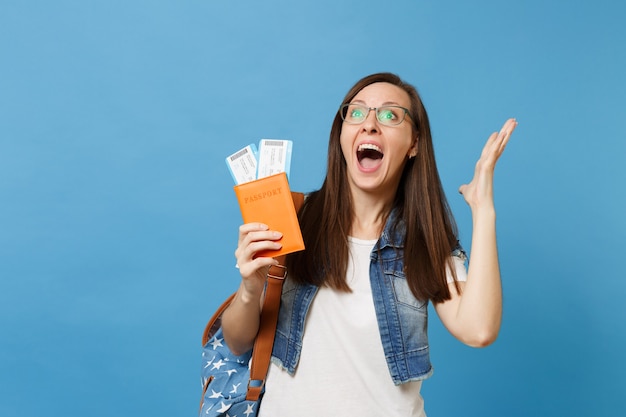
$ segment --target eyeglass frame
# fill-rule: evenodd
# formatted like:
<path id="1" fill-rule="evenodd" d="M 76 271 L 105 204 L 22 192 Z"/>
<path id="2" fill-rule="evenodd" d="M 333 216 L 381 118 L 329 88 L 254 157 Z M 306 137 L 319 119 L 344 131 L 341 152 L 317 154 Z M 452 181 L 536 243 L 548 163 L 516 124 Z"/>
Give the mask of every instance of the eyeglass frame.
<path id="1" fill-rule="evenodd" d="M 412 124 L 416 127 L 418 126 L 414 121 L 410 113 L 410 110 L 402 106 L 394 105 L 384 105 L 377 107 L 369 107 L 365 105 L 361 105 L 356 103 L 345 103 L 340 106 L 339 111 L 340 116 L 342 121 L 350 125 L 359 125 L 365 122 L 368 116 L 370 111 L 375 110 L 376 120 L 385 126 L 399 126 L 405 119 L 407 115 Z M 401 121 L 396 124 L 389 124 L 382 122 L 378 116 L 378 110 L 381 108 L 390 108 L 389 107 L 403 109 L 403 117 Z M 367 110 L 367 114 L 360 123 L 352 123 L 346 120 L 343 110 L 345 109 L 347 114 L 348 106 L 358 106 L 366 110 Z"/>

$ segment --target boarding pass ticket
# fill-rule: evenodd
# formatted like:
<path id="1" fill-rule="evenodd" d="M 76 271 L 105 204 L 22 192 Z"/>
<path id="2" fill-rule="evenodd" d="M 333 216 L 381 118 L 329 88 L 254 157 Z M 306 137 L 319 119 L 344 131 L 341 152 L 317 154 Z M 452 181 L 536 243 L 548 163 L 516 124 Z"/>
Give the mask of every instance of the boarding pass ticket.
<path id="1" fill-rule="evenodd" d="M 227 157 L 226 160 L 227 165 L 236 184 L 240 184 L 255 180 L 257 173 L 257 162 L 258 158 L 257 156 L 258 152 L 255 144 L 251 144 Z"/>
<path id="2" fill-rule="evenodd" d="M 259 144 L 258 152 L 255 145 L 251 144 L 227 157 L 226 162 L 236 184 L 240 184 L 283 172 L 285 172 L 289 178 L 292 148 L 292 141 L 288 140 L 268 139 L 262 139 Z"/>
<path id="3" fill-rule="evenodd" d="M 289 176 L 291 157 L 292 142 L 288 140 L 263 139 L 260 141 L 259 152 L 259 159 L 257 175 L 257 179 L 284 172 Z"/>

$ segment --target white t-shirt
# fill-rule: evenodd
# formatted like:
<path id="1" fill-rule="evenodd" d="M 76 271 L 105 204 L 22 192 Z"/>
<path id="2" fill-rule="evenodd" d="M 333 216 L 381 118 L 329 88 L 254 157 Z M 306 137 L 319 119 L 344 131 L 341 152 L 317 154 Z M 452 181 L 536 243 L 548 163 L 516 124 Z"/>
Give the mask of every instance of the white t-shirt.
<path id="1" fill-rule="evenodd" d="M 352 289 L 351 293 L 341 292 L 325 287 L 320 288 L 312 303 L 306 321 L 301 354 L 294 376 L 272 363 L 266 381 L 266 388 L 258 417 L 317 417 L 325 415 L 357 415 L 361 417 L 399 416 L 425 417 L 423 400 L 420 394 L 421 380 L 396 386 L 392 381 L 385 358 L 376 318 L 369 277 L 370 254 L 377 241 L 349 238 L 350 250 L 350 259 L 347 271 L 347 281 Z M 463 261 L 456 262 L 457 279 L 464 280 L 466 276 Z"/>

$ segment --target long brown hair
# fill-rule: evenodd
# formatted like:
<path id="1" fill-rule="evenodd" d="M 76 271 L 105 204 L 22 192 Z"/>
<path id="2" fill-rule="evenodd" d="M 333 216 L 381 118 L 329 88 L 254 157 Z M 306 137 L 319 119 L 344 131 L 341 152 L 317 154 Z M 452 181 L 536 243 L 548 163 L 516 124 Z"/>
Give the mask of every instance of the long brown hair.
<path id="1" fill-rule="evenodd" d="M 361 78 L 348 92 L 341 104 L 348 103 L 365 87 L 373 83 L 383 82 L 398 86 L 408 93 L 411 102 L 410 115 L 413 122 L 413 134 L 417 139 L 417 155 L 406 162 L 393 204 L 397 213 L 393 227 L 397 228 L 401 224 L 405 225 L 404 248 L 404 267 L 409 287 L 417 299 L 440 302 L 450 298 L 446 275 L 446 265 L 455 273 L 449 257 L 457 242 L 457 229 L 443 190 L 436 165 L 427 113 L 416 89 L 392 73 L 378 73 Z M 321 188 L 309 195 L 299 213 L 299 219 L 306 250 L 287 256 L 287 266 L 290 278 L 297 282 L 328 286 L 341 291 L 351 291 L 345 279 L 349 257 L 348 234 L 351 228 L 353 208 L 347 180 L 347 169 L 340 145 L 340 136 L 343 122 L 338 110 L 334 119 L 330 134 L 326 177 Z"/>

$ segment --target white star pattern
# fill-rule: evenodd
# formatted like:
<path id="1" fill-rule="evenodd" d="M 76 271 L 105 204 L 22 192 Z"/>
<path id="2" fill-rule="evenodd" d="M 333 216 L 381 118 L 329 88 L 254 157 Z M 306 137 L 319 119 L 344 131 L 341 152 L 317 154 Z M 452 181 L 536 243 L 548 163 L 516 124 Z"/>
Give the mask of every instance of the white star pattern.
<path id="1" fill-rule="evenodd" d="M 246 369 L 250 369 L 250 360 L 249 356 L 236 357 L 230 352 L 225 344 L 223 336 L 219 330 L 204 347 L 202 357 L 202 382 L 205 390 L 202 416 L 211 417 L 253 417 L 256 413 L 256 403 L 242 400 L 241 393 L 245 393 L 245 387 L 248 381 Z M 234 398 L 239 398 L 238 402 L 233 405 Z M 232 389 L 228 389 L 229 385 Z"/>
<path id="2" fill-rule="evenodd" d="M 211 360 L 208 361 L 205 367 L 206 368 L 212 364 L 216 357 L 215 355 Z"/>
<path id="3" fill-rule="evenodd" d="M 217 392 L 211 389 L 212 393 L 210 397 L 208 398 L 218 398 L 223 397 L 222 393 L 221 392 Z"/>
<path id="4" fill-rule="evenodd" d="M 253 404 L 247 404 L 247 408 L 245 412 L 244 413 L 247 417 L 254 412 L 253 409 Z"/>
<path id="5" fill-rule="evenodd" d="M 221 404 L 221 408 L 216 411 L 219 413 L 223 413 L 229 410 L 232 404 L 225 404 L 222 400 Z"/>
<path id="6" fill-rule="evenodd" d="M 216 347 L 221 347 L 223 346 L 221 342 L 224 340 L 216 337 L 210 344 L 213 346 L 213 350 L 215 350 L 218 348 Z"/>

